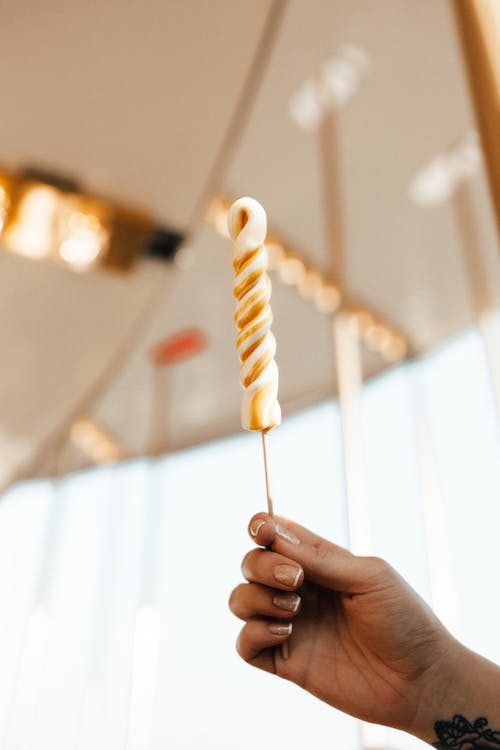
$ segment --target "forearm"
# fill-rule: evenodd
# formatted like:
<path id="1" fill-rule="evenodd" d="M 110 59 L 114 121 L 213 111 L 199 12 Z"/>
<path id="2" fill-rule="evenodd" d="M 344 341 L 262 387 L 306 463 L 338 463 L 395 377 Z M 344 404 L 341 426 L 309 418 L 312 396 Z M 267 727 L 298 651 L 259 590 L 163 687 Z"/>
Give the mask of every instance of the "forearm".
<path id="1" fill-rule="evenodd" d="M 449 658 L 439 665 L 426 676 L 426 684 L 411 732 L 434 747 L 440 750 L 472 750 L 476 748 L 480 750 L 500 748 L 500 667 L 474 653 L 457 643 L 450 652 Z"/>

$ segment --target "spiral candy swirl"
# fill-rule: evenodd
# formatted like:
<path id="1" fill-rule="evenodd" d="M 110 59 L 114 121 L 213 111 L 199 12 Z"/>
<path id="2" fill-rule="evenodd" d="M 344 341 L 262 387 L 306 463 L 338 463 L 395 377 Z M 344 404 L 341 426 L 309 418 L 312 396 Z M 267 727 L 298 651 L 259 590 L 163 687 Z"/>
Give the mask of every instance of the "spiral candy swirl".
<path id="1" fill-rule="evenodd" d="M 258 202 L 250 198 L 241 198 L 231 205 L 228 215 L 228 229 L 233 242 L 233 266 L 235 274 L 233 292 L 237 301 L 235 320 L 238 330 L 237 347 L 240 360 L 240 381 L 244 391 L 241 409 L 242 428 L 249 430 L 266 431 L 281 423 L 281 409 L 277 398 L 278 388 L 278 369 L 275 361 L 276 341 L 271 331 L 272 315 L 269 303 L 271 294 L 271 283 L 267 273 L 268 257 L 264 243 L 267 227 L 266 213 Z"/>

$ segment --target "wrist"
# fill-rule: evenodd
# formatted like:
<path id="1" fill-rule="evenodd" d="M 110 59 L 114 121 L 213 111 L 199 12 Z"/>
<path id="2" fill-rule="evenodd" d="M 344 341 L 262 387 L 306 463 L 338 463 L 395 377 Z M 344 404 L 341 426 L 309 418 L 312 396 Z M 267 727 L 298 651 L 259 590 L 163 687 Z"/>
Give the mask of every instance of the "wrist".
<path id="1" fill-rule="evenodd" d="M 471 651 L 450 636 L 450 641 L 441 656 L 423 676 L 417 709 L 414 720 L 408 732 L 422 740 L 437 747 L 441 747 L 436 731 L 436 723 L 450 723 L 457 717 L 463 717 L 472 724 L 480 717 L 486 717 L 489 725 L 496 731 L 500 731 L 500 709 L 498 699 L 500 692 L 500 668 L 486 659 Z"/>
<path id="2" fill-rule="evenodd" d="M 421 677 L 420 681 L 417 706 L 413 722 L 407 731 L 422 740 L 430 744 L 437 739 L 434 728 L 436 721 L 444 720 L 467 710 L 467 697 L 468 691 L 467 684 L 468 676 L 473 668 L 471 662 L 475 655 L 449 635 L 449 641 L 444 645 L 441 655 Z"/>

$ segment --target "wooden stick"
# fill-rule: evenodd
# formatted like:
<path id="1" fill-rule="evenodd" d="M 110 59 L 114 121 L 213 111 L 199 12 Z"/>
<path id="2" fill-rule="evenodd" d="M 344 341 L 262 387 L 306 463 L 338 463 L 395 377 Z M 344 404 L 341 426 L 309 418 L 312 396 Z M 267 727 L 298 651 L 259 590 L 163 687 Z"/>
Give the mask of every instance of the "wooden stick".
<path id="1" fill-rule="evenodd" d="M 261 432 L 262 438 L 263 451 L 265 475 L 266 489 L 268 512 L 271 517 L 274 517 L 272 496 L 270 482 L 269 455 L 269 445 L 268 434 L 265 430 Z"/>
<path id="2" fill-rule="evenodd" d="M 262 439 L 264 464 L 268 512 L 271 517 L 274 517 L 273 505 L 270 481 L 269 454 L 269 443 L 267 431 L 261 431 Z M 289 649 L 288 642 L 281 643 L 281 650 L 282 658 L 286 661 L 289 657 Z"/>

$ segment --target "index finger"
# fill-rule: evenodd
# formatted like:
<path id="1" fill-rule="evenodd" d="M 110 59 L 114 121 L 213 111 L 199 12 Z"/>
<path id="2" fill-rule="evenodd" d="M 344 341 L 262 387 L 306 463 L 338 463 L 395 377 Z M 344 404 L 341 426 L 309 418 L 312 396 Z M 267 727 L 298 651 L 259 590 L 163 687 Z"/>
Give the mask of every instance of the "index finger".
<path id="1" fill-rule="evenodd" d="M 355 556 L 346 549 L 327 540 L 294 522 L 280 517 L 271 517 L 263 512 L 253 517 L 249 525 L 250 534 L 257 544 L 268 547 L 296 561 L 303 567 L 306 578 L 313 582 L 330 589 L 349 594 L 362 593 L 370 588 L 369 581 L 376 571 L 375 559 Z"/>

